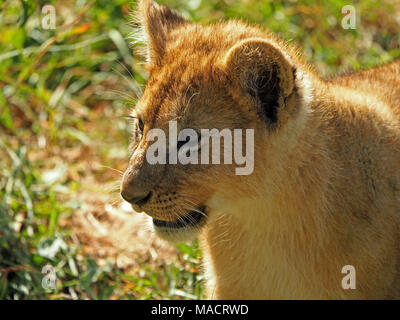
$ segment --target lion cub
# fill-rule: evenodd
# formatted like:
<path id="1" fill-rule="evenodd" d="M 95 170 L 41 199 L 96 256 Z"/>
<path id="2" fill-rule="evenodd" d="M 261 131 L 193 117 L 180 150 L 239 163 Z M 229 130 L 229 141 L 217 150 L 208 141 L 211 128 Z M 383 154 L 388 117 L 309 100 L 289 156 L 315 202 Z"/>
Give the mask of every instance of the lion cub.
<path id="1" fill-rule="evenodd" d="M 121 185 L 121 195 L 137 210 L 146 212 L 150 216 L 153 227 L 160 236 L 171 241 L 180 241 L 199 236 L 204 250 L 208 298 L 225 299 L 367 299 L 400 298 L 400 61 L 326 81 L 320 78 L 307 64 L 296 50 L 271 34 L 237 21 L 221 22 L 205 27 L 187 21 L 167 8 L 148 0 L 139 1 L 138 16 L 146 45 L 147 67 L 149 78 L 146 88 L 134 111 L 134 135 L 133 152 Z M 234 163 L 149 163 L 146 154 L 155 142 L 146 138 L 152 128 L 163 130 L 170 141 L 173 136 L 168 130 L 170 121 L 175 121 L 179 130 L 190 127 L 195 133 L 205 129 L 254 129 L 254 170 L 250 175 L 236 175 Z M 343 285 L 344 266 L 351 266 L 351 289 Z M 179 141 L 173 141 L 179 150 Z"/>

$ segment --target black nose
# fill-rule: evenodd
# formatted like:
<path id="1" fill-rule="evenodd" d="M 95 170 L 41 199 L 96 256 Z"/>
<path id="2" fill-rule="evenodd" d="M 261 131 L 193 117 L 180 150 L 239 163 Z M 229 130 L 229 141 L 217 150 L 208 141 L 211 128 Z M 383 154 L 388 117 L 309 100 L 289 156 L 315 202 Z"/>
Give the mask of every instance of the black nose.
<path id="1" fill-rule="evenodd" d="M 132 196 L 127 193 L 123 191 L 122 193 L 121 191 L 121 195 L 123 199 L 132 204 L 135 204 L 139 206 L 142 206 L 147 203 L 150 199 L 152 195 L 152 191 L 147 194 L 138 196 Z"/>

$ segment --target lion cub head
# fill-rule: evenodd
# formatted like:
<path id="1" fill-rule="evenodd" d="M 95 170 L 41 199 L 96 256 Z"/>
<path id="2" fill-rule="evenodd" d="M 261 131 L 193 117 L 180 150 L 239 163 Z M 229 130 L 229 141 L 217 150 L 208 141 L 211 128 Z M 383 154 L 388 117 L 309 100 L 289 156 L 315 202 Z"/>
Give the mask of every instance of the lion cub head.
<path id="1" fill-rule="evenodd" d="M 153 226 L 159 235 L 170 240 L 182 240 L 197 235 L 198 231 L 211 222 L 216 211 L 224 209 L 224 201 L 235 201 L 244 197 L 256 197 L 259 193 L 258 187 L 268 173 L 269 161 L 277 151 L 278 139 L 286 140 L 285 128 L 300 117 L 305 95 L 304 74 L 295 58 L 295 54 L 281 42 L 257 29 L 238 22 L 225 22 L 205 27 L 187 21 L 167 8 L 148 0 L 141 0 L 139 4 L 138 15 L 146 46 L 147 67 L 149 77 L 144 93 L 133 111 L 134 125 L 133 151 L 121 185 L 121 196 L 138 211 L 143 211 L 152 217 Z M 203 144 L 202 132 L 207 129 L 219 132 L 223 138 L 218 144 Z M 177 155 L 186 155 L 189 149 L 198 161 L 177 161 Z M 168 144 L 163 148 L 162 143 L 154 147 L 162 137 Z M 216 150 L 224 159 L 212 159 Z M 184 129 L 188 134 L 184 137 L 175 134 Z M 154 132 L 165 132 L 155 138 Z M 190 134 L 201 138 L 191 140 Z M 245 153 L 253 158 L 242 158 Z M 173 135 L 170 128 L 176 131 Z"/>

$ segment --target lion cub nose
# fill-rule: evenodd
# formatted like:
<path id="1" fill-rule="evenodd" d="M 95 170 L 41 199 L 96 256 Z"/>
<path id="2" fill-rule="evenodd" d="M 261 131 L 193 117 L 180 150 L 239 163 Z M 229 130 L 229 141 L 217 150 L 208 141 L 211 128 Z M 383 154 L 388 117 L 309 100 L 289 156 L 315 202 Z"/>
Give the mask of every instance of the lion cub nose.
<path id="1" fill-rule="evenodd" d="M 128 168 L 125 172 L 122 179 L 120 190 L 122 198 L 131 204 L 139 206 L 143 206 L 150 201 L 153 193 L 154 184 L 151 184 L 154 180 L 149 172 L 144 168 L 136 169 L 138 168 Z"/>
<path id="2" fill-rule="evenodd" d="M 150 192 L 146 194 L 135 194 L 131 193 L 128 189 L 124 189 L 121 191 L 121 195 L 123 199 L 132 204 L 135 204 L 139 206 L 142 206 L 147 203 L 150 199 L 152 195 L 152 192 Z"/>
<path id="3" fill-rule="evenodd" d="M 146 204 L 150 199 L 153 193 L 149 189 L 149 187 L 143 184 L 138 178 L 137 174 L 132 174 L 132 172 L 127 172 L 129 173 L 124 174 L 123 180 L 121 186 L 121 190 L 120 188 L 122 198 L 128 202 L 135 205 L 142 206 Z"/>

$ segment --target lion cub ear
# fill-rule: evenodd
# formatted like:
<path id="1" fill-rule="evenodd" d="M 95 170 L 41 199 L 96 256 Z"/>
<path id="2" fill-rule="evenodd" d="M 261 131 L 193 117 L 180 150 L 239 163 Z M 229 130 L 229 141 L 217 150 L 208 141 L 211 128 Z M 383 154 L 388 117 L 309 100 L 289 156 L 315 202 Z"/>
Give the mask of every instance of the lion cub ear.
<path id="1" fill-rule="evenodd" d="M 138 0 L 138 8 L 133 19 L 137 21 L 141 27 L 141 31 L 139 37 L 143 41 L 145 42 L 146 47 L 146 53 L 147 61 L 153 64 L 158 64 L 164 53 L 165 46 L 169 32 L 173 29 L 186 23 L 189 23 L 166 6 L 161 6 L 151 0 Z"/>
<path id="2" fill-rule="evenodd" d="M 223 62 L 225 71 L 231 79 L 233 79 L 249 94 L 254 98 L 258 100 L 261 110 L 257 110 L 266 118 L 267 123 L 273 124 L 278 121 L 278 114 L 279 108 L 285 105 L 288 97 L 293 92 L 295 80 L 294 68 L 288 56 L 275 44 L 261 38 L 252 38 L 241 41 L 230 49 L 227 53 Z"/>

